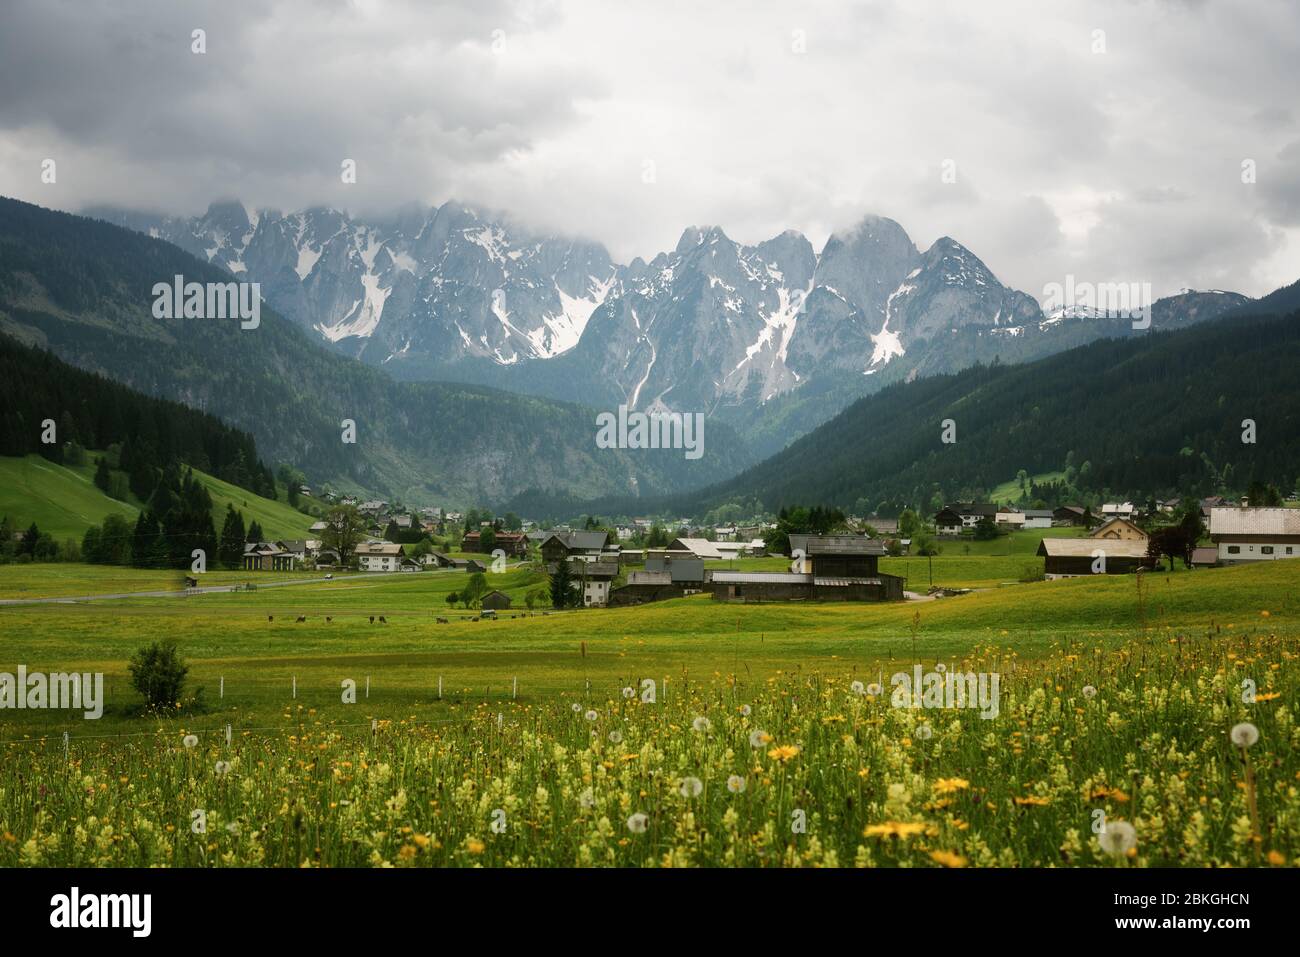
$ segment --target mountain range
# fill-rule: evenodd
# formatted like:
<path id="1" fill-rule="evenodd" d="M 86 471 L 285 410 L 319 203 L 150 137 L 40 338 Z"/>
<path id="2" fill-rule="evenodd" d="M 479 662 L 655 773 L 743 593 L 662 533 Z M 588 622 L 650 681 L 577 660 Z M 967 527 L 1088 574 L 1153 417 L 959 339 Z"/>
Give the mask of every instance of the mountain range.
<path id="1" fill-rule="evenodd" d="M 459 505 L 494 503 L 538 485 L 580 498 L 609 494 L 664 494 L 718 481 L 754 459 L 724 423 L 709 423 L 703 458 L 690 461 L 681 450 L 634 450 L 596 448 L 596 411 L 576 404 L 473 385 L 396 381 L 385 372 L 338 353 L 267 305 L 256 328 L 244 330 L 238 320 L 155 318 L 152 287 L 180 273 L 187 282 L 228 282 L 231 272 L 164 241 L 102 222 L 0 198 L 0 333 L 46 349 L 71 364 L 104 375 L 146 394 L 174 400 L 215 415 L 253 435 L 260 458 L 297 465 L 316 483 L 332 483 L 338 490 L 389 495 L 406 501 Z M 344 441 L 347 420 L 355 425 L 356 442 Z"/>
<path id="2" fill-rule="evenodd" d="M 1130 322 L 1079 308 L 1046 315 L 1033 296 L 1004 286 L 974 252 L 947 236 L 921 251 L 895 221 L 873 215 L 830 237 L 820 251 L 793 229 L 753 246 L 735 242 L 718 227 L 686 228 L 673 251 L 619 265 L 599 243 L 536 233 L 458 202 L 364 220 L 330 208 L 249 211 L 238 201 L 223 201 L 196 217 L 167 217 L 101 207 L 88 213 L 166 240 L 231 273 L 260 282 L 268 303 L 330 346 L 403 379 L 463 381 L 610 409 L 698 411 L 735 427 L 755 457 L 772 454 L 859 398 L 895 381 L 955 371 L 979 362 L 1032 360 L 1104 336 L 1135 334 Z M 1210 319 L 1248 301 L 1234 292 L 1188 292 L 1155 303 L 1152 326 L 1159 329 Z"/>

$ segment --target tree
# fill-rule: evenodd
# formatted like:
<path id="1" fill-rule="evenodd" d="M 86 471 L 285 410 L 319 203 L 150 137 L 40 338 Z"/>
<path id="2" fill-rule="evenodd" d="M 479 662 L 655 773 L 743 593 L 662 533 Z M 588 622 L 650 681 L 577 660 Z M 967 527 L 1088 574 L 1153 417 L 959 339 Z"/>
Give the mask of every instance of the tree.
<path id="1" fill-rule="evenodd" d="M 561 560 L 556 565 L 556 570 L 550 579 L 549 588 L 552 604 L 555 609 L 563 609 L 573 602 L 572 583 L 572 576 L 567 561 Z"/>
<path id="2" fill-rule="evenodd" d="M 543 597 L 543 591 L 540 587 L 529 590 L 525 595 L 525 604 L 529 611 L 533 611 L 537 603 Z"/>
<path id="3" fill-rule="evenodd" d="M 133 656 L 128 666 L 131 673 L 133 688 L 145 698 L 147 706 L 152 710 L 173 709 L 179 704 L 188 667 L 180 657 L 174 639 L 168 639 L 140 649 Z"/>
<path id="4" fill-rule="evenodd" d="M 978 521 L 974 527 L 974 538 L 978 541 L 989 541 L 997 538 L 999 533 L 994 519 L 990 516 L 985 516 Z"/>
<path id="5" fill-rule="evenodd" d="M 923 556 L 932 556 L 940 554 L 942 550 L 941 546 L 937 542 L 934 536 L 927 531 L 922 530 L 916 533 L 912 540 L 912 546 L 916 554 Z"/>
<path id="6" fill-rule="evenodd" d="M 96 469 L 94 477 L 94 483 L 103 493 L 108 494 L 111 486 L 111 473 L 106 459 L 101 455 L 97 460 Z"/>
<path id="7" fill-rule="evenodd" d="M 470 576 L 466 586 L 461 595 L 462 600 L 468 608 L 476 606 L 488 589 L 485 575 L 479 571 Z"/>
<path id="8" fill-rule="evenodd" d="M 235 510 L 232 504 L 228 503 L 218 550 L 218 556 L 222 565 L 229 569 L 239 568 L 242 564 L 245 545 L 245 527 L 242 513 Z"/>
<path id="9" fill-rule="evenodd" d="M 339 505 L 330 508 L 325 517 L 326 527 L 322 534 L 322 540 L 326 548 L 335 550 L 339 554 L 340 564 L 347 565 L 366 528 L 365 520 L 353 505 Z"/>
<path id="10" fill-rule="evenodd" d="M 496 536 L 494 531 L 490 528 L 484 528 L 480 535 L 480 546 L 479 551 L 489 555 L 496 546 Z"/>
<path id="11" fill-rule="evenodd" d="M 19 550 L 19 554 L 35 555 L 36 547 L 41 535 L 37 525 L 34 521 L 24 534 Z"/>
<path id="12" fill-rule="evenodd" d="M 261 542 L 264 538 L 264 533 L 260 524 L 257 520 L 253 520 L 247 529 L 246 535 L 249 542 Z"/>
<path id="13" fill-rule="evenodd" d="M 131 548 L 131 565 L 142 568 L 163 567 L 166 563 L 167 549 L 165 541 L 162 537 L 162 529 L 155 515 L 150 510 L 146 509 L 139 514 L 132 537 Z"/>
<path id="14" fill-rule="evenodd" d="M 460 600 L 460 597 L 456 590 L 448 593 L 445 600 L 449 606 L 454 608 L 455 604 Z"/>

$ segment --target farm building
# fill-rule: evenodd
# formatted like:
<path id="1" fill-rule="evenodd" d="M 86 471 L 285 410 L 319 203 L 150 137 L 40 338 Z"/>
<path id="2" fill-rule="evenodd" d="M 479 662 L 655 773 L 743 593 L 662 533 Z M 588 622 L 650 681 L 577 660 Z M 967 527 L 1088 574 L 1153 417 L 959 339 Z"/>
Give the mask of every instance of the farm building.
<path id="1" fill-rule="evenodd" d="M 711 578 L 714 599 L 720 601 L 776 601 L 809 600 L 870 601 L 899 600 L 903 599 L 903 578 L 878 572 L 878 559 L 886 553 L 882 542 L 859 536 L 832 536 L 790 535 L 791 550 L 802 556 L 799 571 L 782 573 L 754 573 L 714 571 Z"/>
<path id="2" fill-rule="evenodd" d="M 964 522 L 961 515 L 950 507 L 946 507 L 934 515 L 934 522 L 937 534 L 943 536 L 959 536 L 964 526 Z"/>
<path id="3" fill-rule="evenodd" d="M 1076 505 L 1064 505 L 1056 508 L 1052 513 L 1053 523 L 1060 525 L 1079 526 L 1085 524 L 1086 508 Z"/>
<path id="4" fill-rule="evenodd" d="M 1048 509 L 1024 509 L 1022 512 L 1024 519 L 1023 527 L 1027 529 L 1042 528 L 1048 528 L 1052 527 L 1054 516 L 1053 510 Z"/>
<path id="5" fill-rule="evenodd" d="M 1280 507 L 1213 507 L 1210 513 L 1210 536 L 1215 545 L 1219 562 L 1230 564 L 1300 557 L 1300 510 Z"/>
<path id="6" fill-rule="evenodd" d="M 700 538 L 676 538 L 668 545 L 669 551 L 686 551 L 703 560 L 721 560 L 723 556 L 716 543 Z"/>
<path id="7" fill-rule="evenodd" d="M 609 606 L 624 606 L 681 597 L 688 593 L 681 584 L 673 582 L 671 573 L 666 571 L 636 571 L 629 573 L 626 584 L 610 592 L 608 602 Z"/>
<path id="8" fill-rule="evenodd" d="M 495 532 L 495 541 L 490 549 L 483 549 L 481 541 L 482 532 L 474 531 L 466 534 L 463 539 L 461 549 L 466 552 L 489 552 L 496 549 L 502 549 L 508 557 L 525 557 L 527 552 L 528 538 L 523 533 Z"/>
<path id="9" fill-rule="evenodd" d="M 1146 562 L 1148 544 L 1146 540 L 1102 540 L 1091 538 L 1043 538 L 1036 554 L 1045 558 L 1045 571 L 1047 579 L 1053 579 L 1102 573 L 1111 574 L 1132 573 Z"/>
<path id="10" fill-rule="evenodd" d="M 480 604 L 483 609 L 505 610 L 510 608 L 512 601 L 510 597 L 504 593 L 498 590 L 492 590 L 482 597 Z"/>

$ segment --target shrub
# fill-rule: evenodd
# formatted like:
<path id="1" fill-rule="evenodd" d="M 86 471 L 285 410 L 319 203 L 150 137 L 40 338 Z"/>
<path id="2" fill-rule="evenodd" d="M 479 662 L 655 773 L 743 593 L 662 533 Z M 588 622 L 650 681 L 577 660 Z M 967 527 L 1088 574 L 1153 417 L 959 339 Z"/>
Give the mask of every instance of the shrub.
<path id="1" fill-rule="evenodd" d="M 174 639 L 168 639 L 139 649 L 132 658 L 129 664 L 133 687 L 145 698 L 148 708 L 155 710 L 173 709 L 179 705 L 184 681 L 189 669 L 180 657 Z"/>

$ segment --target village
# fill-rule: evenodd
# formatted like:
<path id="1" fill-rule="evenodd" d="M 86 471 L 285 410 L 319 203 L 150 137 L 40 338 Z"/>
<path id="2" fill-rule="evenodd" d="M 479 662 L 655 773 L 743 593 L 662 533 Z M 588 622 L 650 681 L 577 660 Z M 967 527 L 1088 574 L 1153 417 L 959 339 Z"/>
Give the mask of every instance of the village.
<path id="1" fill-rule="evenodd" d="M 1104 503 L 1095 511 L 1079 504 L 1036 509 L 985 502 L 951 502 L 925 520 L 908 511 L 898 518 L 849 516 L 826 534 L 780 533 L 780 523 L 765 519 L 722 526 L 639 518 L 600 527 L 539 526 L 532 521 L 471 510 L 465 513 L 431 507 L 409 510 L 378 500 L 338 499 L 334 510 L 355 510 L 360 534 L 346 553 L 331 541 L 331 522 L 317 520 L 303 539 L 248 542 L 242 559 L 245 571 L 349 570 L 367 574 L 457 570 L 472 576 L 529 566 L 550 586 L 558 581 L 567 598 L 533 592 L 528 606 L 605 608 L 631 606 L 706 593 L 718 602 L 899 601 L 949 595 L 953 589 L 882 571 L 881 563 L 909 556 L 921 559 L 1002 539 L 1027 539 L 1037 564 L 1022 580 L 1129 574 L 1167 566 L 1191 570 L 1300 556 L 1300 508 L 1256 506 L 1215 496 L 1197 500 L 1157 500 L 1144 509 L 1129 501 Z M 466 596 L 485 612 L 509 610 L 514 598 L 480 584 Z"/>

